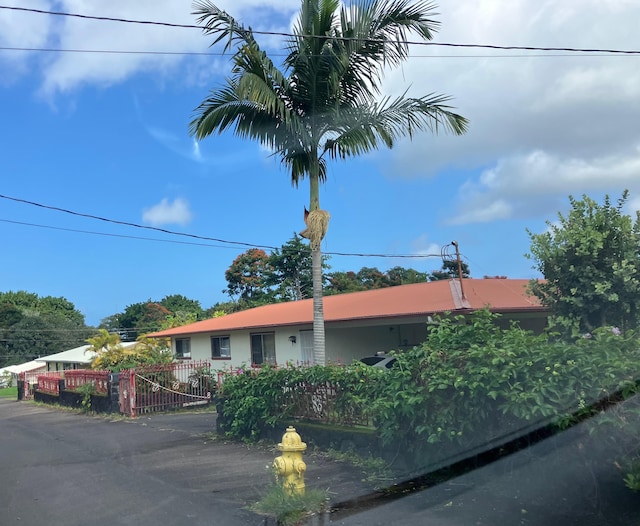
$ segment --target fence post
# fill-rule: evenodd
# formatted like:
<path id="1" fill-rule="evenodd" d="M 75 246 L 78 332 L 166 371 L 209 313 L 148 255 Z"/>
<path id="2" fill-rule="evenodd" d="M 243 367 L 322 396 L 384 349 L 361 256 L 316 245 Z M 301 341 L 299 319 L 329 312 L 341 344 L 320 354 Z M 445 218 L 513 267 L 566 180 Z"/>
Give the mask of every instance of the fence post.
<path id="1" fill-rule="evenodd" d="M 130 409 L 130 417 L 135 419 L 136 413 L 136 390 L 137 392 L 136 380 L 135 369 L 130 369 L 126 372 L 129 374 L 129 386 Z"/>
<path id="2" fill-rule="evenodd" d="M 109 400 L 109 412 L 119 412 L 119 385 L 120 373 L 109 373 L 107 381 L 107 393 Z"/>

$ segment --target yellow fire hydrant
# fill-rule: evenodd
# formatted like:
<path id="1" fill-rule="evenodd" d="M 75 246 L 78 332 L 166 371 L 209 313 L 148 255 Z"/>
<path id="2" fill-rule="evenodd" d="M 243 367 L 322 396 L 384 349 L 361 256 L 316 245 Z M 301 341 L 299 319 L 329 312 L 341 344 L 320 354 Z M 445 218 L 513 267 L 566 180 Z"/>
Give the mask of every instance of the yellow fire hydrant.
<path id="1" fill-rule="evenodd" d="M 282 481 L 282 485 L 285 491 L 290 495 L 297 494 L 304 494 L 305 489 L 304 476 L 306 469 L 306 465 L 302 458 L 302 453 L 306 450 L 307 446 L 296 431 L 294 427 L 289 426 L 283 436 L 281 443 L 277 444 L 277 447 L 283 454 L 274 460 L 273 465 L 277 479 Z"/>

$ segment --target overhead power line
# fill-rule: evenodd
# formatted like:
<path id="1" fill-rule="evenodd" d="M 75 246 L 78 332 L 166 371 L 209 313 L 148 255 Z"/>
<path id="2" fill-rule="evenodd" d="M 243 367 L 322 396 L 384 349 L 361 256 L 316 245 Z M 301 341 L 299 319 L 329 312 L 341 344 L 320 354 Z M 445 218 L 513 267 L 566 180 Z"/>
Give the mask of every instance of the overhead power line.
<path id="1" fill-rule="evenodd" d="M 636 55 L 640 55 L 640 50 L 631 50 L 596 48 L 557 47 L 541 46 L 508 46 L 484 44 L 451 43 L 435 42 L 412 41 L 398 41 L 403 44 L 422 46 L 434 46 L 456 48 L 502 50 L 557 52 L 580 53 L 598 53 Z M 192 24 L 182 24 L 145 20 L 139 20 L 64 12 L 43 10 L 13 6 L 4 6 L 0 5 L 0 9 L 27 12 L 31 13 L 70 17 L 92 20 L 123 23 L 203 30 L 203 26 Z M 253 34 L 272 36 L 293 37 L 298 36 L 287 32 L 265 31 L 252 30 Z M 335 38 L 331 36 L 303 35 L 308 37 L 319 38 Z M 343 38 L 343 40 L 364 40 L 355 38 Z M 375 40 L 366 39 L 370 42 Z"/>
<path id="2" fill-rule="evenodd" d="M 172 235 L 192 238 L 248 248 L 258 248 L 272 250 L 278 250 L 281 248 L 269 245 L 253 244 L 245 242 L 233 241 L 187 233 L 174 231 L 166 229 L 117 220 L 75 211 L 0 194 L 0 198 L 45 209 L 114 224 L 160 232 Z M 370 253 L 351 253 L 326 251 L 324 255 L 358 257 L 396 258 L 405 259 L 442 257 L 440 254 L 392 254 Z M 135 239 L 181 243 L 177 241 L 128 236 L 71 229 L 0 219 L 0 222 L 20 224 L 28 226 L 66 230 L 85 234 L 102 235 L 118 237 L 131 237 Z M 198 245 L 198 243 L 182 243 Z M 213 246 L 206 244 L 200 244 L 204 246 Z"/>
<path id="3" fill-rule="evenodd" d="M 158 242 L 176 244 L 200 246 L 218 248 L 236 248 L 223 245 L 215 245 L 207 243 L 202 243 L 183 241 L 135 236 L 84 230 L 59 227 L 52 226 L 4 219 L 0 219 L 0 222 L 48 229 L 78 233 L 93 235 L 112 237 Z"/>
<path id="4" fill-rule="evenodd" d="M 275 247 L 221 239 L 174 231 L 162 228 L 122 221 L 84 213 L 22 199 L 0 194 L 0 198 L 22 203 L 41 208 L 60 212 L 72 215 L 101 221 L 109 223 L 122 225 L 140 229 L 144 229 L 161 232 L 172 235 L 182 236 L 197 239 L 222 243 L 251 248 L 263 248 L 274 249 Z"/>
<path id="5" fill-rule="evenodd" d="M 223 52 L 170 51 L 152 50 L 127 50 L 93 49 L 49 48 L 15 47 L 0 46 L 0 51 L 29 52 L 62 53 L 93 54 L 136 55 L 167 56 L 215 56 L 219 57 L 227 55 Z M 602 53 L 597 53 L 578 55 L 569 53 L 537 54 L 530 53 L 516 54 L 514 53 L 506 54 L 436 54 L 422 55 L 412 54 L 412 58 L 432 59 L 445 58 L 551 58 L 574 57 L 588 58 L 599 57 L 634 57 L 638 55 L 630 54 L 623 55 L 604 52 Z M 271 56 L 284 56 L 287 54 L 281 53 L 270 53 Z"/>

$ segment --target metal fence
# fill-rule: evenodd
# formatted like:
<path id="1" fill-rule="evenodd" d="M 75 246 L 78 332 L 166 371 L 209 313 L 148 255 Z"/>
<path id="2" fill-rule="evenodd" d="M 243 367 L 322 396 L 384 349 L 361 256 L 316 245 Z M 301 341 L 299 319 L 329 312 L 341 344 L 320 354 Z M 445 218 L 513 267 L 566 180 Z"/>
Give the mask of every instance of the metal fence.
<path id="1" fill-rule="evenodd" d="M 59 379 L 63 378 L 63 371 L 43 371 L 27 371 L 19 374 L 19 380 L 23 382 L 23 387 L 22 400 L 33 400 L 34 396 L 34 392 L 38 387 L 39 381 L 39 377 L 50 377 Z"/>
<path id="2" fill-rule="evenodd" d="M 108 394 L 108 383 L 109 371 L 103 371 L 78 369 L 65 371 L 64 377 L 65 379 L 65 388 L 68 390 L 76 390 L 80 387 L 89 384 L 93 384 L 96 394 Z"/>
<path id="3" fill-rule="evenodd" d="M 292 408 L 293 414 L 296 418 L 328 424 L 333 424 L 349 426 L 369 426 L 371 423 L 369 411 L 351 397 L 349 392 L 345 390 L 343 386 L 335 382 L 311 383 L 303 382 L 295 385 L 289 392 L 285 403 L 290 404 Z"/>
<path id="4" fill-rule="evenodd" d="M 59 396 L 60 392 L 59 385 L 60 387 L 60 380 L 64 379 L 64 371 L 51 371 L 53 372 L 41 373 L 37 375 L 37 389 L 38 391 L 57 396 Z"/>
<path id="5" fill-rule="evenodd" d="M 162 365 L 137 368 L 120 372 L 119 387 L 120 409 L 121 413 L 134 417 L 142 414 L 186 407 L 209 404 L 212 400 L 212 387 L 211 364 L 207 361 L 183 361 Z"/>

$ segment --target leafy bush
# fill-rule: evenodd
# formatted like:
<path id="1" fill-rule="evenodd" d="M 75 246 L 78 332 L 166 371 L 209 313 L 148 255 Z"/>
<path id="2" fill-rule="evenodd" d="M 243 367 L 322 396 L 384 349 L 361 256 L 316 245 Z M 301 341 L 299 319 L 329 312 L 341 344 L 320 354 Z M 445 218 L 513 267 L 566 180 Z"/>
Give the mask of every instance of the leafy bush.
<path id="1" fill-rule="evenodd" d="M 290 366 L 278 369 L 266 366 L 260 369 L 250 369 L 240 372 L 230 372 L 224 376 L 222 387 L 218 397 L 224 405 L 223 429 L 228 435 L 251 441 L 258 439 L 265 430 L 284 426 L 295 416 L 337 423 L 352 423 L 367 419 L 371 401 L 377 385 L 376 380 L 382 376 L 382 371 L 365 366 L 322 366 L 302 367 Z"/>
<path id="2" fill-rule="evenodd" d="M 515 326 L 501 330 L 495 323 L 497 315 L 482 309 L 468 318 L 460 316 L 438 318 L 432 327 L 427 341 L 412 350 L 397 354 L 398 363 L 387 375 L 374 404 L 378 431 L 385 444 L 396 444 L 401 451 L 409 451 L 417 465 L 423 465 L 437 458 L 487 443 L 532 424 L 554 423 L 564 425 L 600 408 L 592 405 L 621 390 L 627 395 L 635 391 L 640 371 L 640 352 L 634 334 L 620 335 L 610 329 L 600 329 L 588 337 L 569 343 L 530 333 Z"/>
<path id="3" fill-rule="evenodd" d="M 395 448 L 402 458 L 417 470 L 475 448 L 486 447 L 546 425 L 562 428 L 596 414 L 598 418 L 590 421 L 590 432 L 595 439 L 610 448 L 612 462 L 616 456 L 627 469 L 629 487 L 640 487 L 640 463 L 627 461 L 640 453 L 637 437 L 640 431 L 640 403 L 621 406 L 600 415 L 609 402 L 628 399 L 637 392 L 640 378 L 640 348 L 637 337 L 630 331 L 623 335 L 611 328 L 601 328 L 572 342 L 561 341 L 553 335 L 536 335 L 515 325 L 503 330 L 496 323 L 498 315 L 482 310 L 470 316 L 443 316 L 435 320 L 426 342 L 410 350 L 394 353 L 398 363 L 387 372 L 361 365 L 346 366 L 266 368 L 226 376 L 220 394 L 224 403 L 223 430 L 232 436 L 252 441 L 258 439 L 267 429 L 288 425 L 293 417 L 302 415 L 344 425 L 366 418 L 373 423 L 382 442 L 388 448 Z M 334 397 L 330 404 L 322 398 L 324 388 Z M 612 424 L 617 431 L 614 437 L 610 432 Z"/>
<path id="4" fill-rule="evenodd" d="M 158 365 L 170 363 L 173 359 L 173 355 L 167 345 L 166 341 L 147 338 L 143 336 L 139 337 L 135 346 L 123 348 L 118 334 L 108 332 L 104 329 L 100 329 L 98 334 L 86 340 L 91 346 L 86 350 L 95 352 L 96 354 L 91 363 L 91 369 L 106 370 L 116 372 L 141 366 Z"/>

